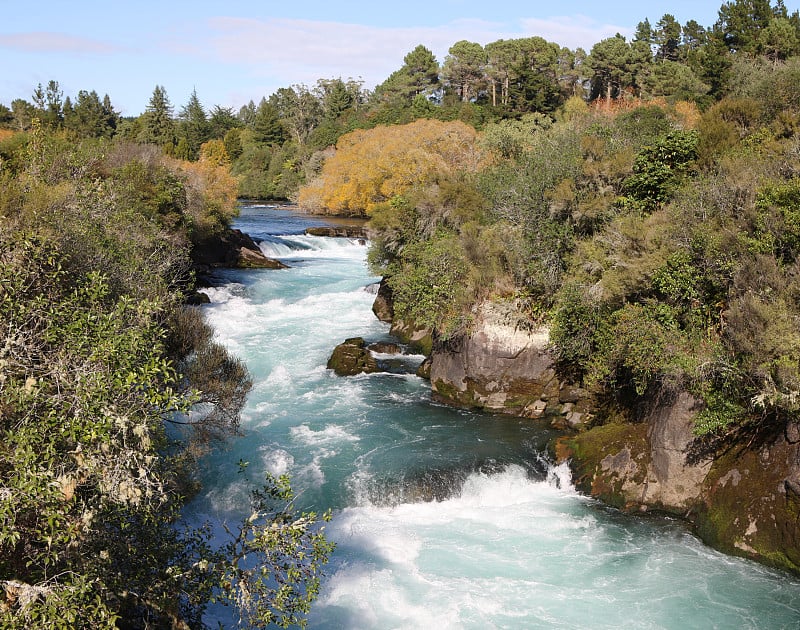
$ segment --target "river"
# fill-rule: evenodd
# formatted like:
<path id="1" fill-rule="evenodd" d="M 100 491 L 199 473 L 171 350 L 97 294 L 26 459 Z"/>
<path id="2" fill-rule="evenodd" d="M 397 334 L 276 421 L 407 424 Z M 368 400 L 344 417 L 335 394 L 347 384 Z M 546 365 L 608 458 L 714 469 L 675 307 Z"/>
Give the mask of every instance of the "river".
<path id="1" fill-rule="evenodd" d="M 365 244 L 350 239 L 304 236 L 303 228 L 326 222 L 279 208 L 247 204 L 234 225 L 262 241 L 261 249 L 291 266 L 285 270 L 226 270 L 218 273 L 219 286 L 206 290 L 212 302 L 203 309 L 219 340 L 247 363 L 255 383 L 242 417 L 243 436 L 210 455 L 204 465 L 203 492 L 188 508 L 192 516 L 234 521 L 248 512 L 247 485 L 238 470 L 239 459 L 247 461 L 251 479 L 289 472 L 301 508 L 335 512 L 325 531 L 337 544 L 308 627 L 329 629 L 656 628 L 797 628 L 800 624 L 800 580 L 706 548 L 680 521 L 663 517 L 623 515 L 575 492 L 566 469 L 548 466 L 541 454 L 554 432 L 539 422 L 454 409 L 431 402 L 427 383 L 412 373 L 422 356 L 384 357 L 386 372 L 341 378 L 324 368 L 332 348 L 347 337 L 360 336 L 370 341 L 390 340 L 387 327 L 371 313 L 375 278 L 368 275 Z M 233 623 L 218 611 L 211 611 L 209 622 Z"/>

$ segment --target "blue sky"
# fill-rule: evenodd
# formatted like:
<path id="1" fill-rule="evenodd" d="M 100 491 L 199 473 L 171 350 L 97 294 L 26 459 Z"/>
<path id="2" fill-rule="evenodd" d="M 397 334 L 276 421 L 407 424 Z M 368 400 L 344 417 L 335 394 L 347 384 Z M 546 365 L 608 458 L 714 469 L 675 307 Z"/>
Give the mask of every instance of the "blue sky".
<path id="1" fill-rule="evenodd" d="M 432 50 L 441 64 L 451 44 L 463 38 L 483 44 L 496 40 L 537 35 L 565 46 L 590 48 L 595 42 L 619 32 L 629 37 L 646 16 L 653 25 L 666 12 L 684 23 L 692 18 L 707 27 L 715 23 L 721 2 L 665 0 L 607 2 L 583 0 L 566 0 L 547 2 L 483 0 L 336 2 L 332 0 L 244 0 L 179 2 L 171 0 L 126 2 L 42 0 L 27 6 L 17 0 L 0 0 L 0 103 L 8 105 L 17 97 L 29 100 L 37 84 L 57 79 L 65 95 L 74 96 L 83 89 L 109 95 L 116 109 L 127 116 L 142 113 L 156 85 L 163 85 L 176 111 L 187 102 L 193 88 L 208 110 L 213 104 L 237 108 L 287 85 L 302 83 L 311 86 L 320 78 L 362 79 L 370 89 L 401 66 L 404 55 L 420 43 Z M 796 10 L 797 1 L 785 1 L 790 11 Z"/>

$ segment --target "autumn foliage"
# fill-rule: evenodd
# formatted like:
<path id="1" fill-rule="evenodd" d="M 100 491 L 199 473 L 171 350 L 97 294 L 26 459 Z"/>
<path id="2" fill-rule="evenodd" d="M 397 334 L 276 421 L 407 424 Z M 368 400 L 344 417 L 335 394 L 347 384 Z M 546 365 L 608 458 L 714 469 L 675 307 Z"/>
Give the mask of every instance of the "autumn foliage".
<path id="1" fill-rule="evenodd" d="M 335 155 L 325 162 L 319 177 L 300 190 L 299 203 L 303 209 L 326 213 L 357 216 L 369 215 L 376 206 L 395 197 L 423 189 L 458 171 L 475 172 L 482 161 L 482 155 L 476 143 L 477 131 L 462 122 L 444 122 L 433 120 L 419 120 L 409 124 L 379 127 L 369 130 L 358 130 L 340 137 Z"/>

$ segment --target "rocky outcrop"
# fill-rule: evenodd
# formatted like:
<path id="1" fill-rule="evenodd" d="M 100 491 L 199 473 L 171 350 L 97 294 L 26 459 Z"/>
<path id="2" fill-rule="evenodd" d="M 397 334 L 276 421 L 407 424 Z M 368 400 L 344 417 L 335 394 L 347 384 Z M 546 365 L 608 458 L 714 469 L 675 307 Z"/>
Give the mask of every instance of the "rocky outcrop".
<path id="1" fill-rule="evenodd" d="M 342 237 L 356 239 L 366 240 L 367 236 L 366 229 L 362 226 L 353 226 L 344 225 L 340 226 L 323 226 L 309 227 L 305 229 L 305 234 L 314 236 L 335 237 Z"/>
<path id="2" fill-rule="evenodd" d="M 377 362 L 365 345 L 364 339 L 360 337 L 354 337 L 346 340 L 335 348 L 327 363 L 327 368 L 333 370 L 338 376 L 349 376 L 364 373 L 371 373 L 379 370 Z"/>
<path id="3" fill-rule="evenodd" d="M 192 253 L 193 262 L 199 268 L 225 267 L 252 268 L 282 269 L 288 267 L 279 261 L 264 256 L 256 242 L 248 235 L 237 229 L 232 229 L 221 235 L 209 238 L 194 247 Z"/>
<path id="4" fill-rule="evenodd" d="M 391 288 L 384 277 L 379 283 L 376 297 L 373 303 L 372 310 L 376 317 L 383 322 L 390 323 L 394 320 L 393 297 Z"/>
<path id="5" fill-rule="evenodd" d="M 392 290 L 386 278 L 383 278 L 379 284 L 377 293 L 372 308 L 374 314 L 381 321 L 391 324 L 390 333 L 401 341 L 422 354 L 429 355 L 432 349 L 432 333 L 430 329 L 421 327 L 412 322 L 401 319 L 395 317 L 393 295 Z"/>
<path id="6" fill-rule="evenodd" d="M 576 473 L 576 486 L 608 503 L 624 509 L 658 509 L 684 515 L 697 507 L 704 481 L 711 467 L 710 457 L 700 458 L 693 455 L 694 436 L 692 430 L 694 417 L 700 404 L 686 392 L 662 398 L 647 411 L 640 423 L 611 423 L 568 438 L 562 445 L 561 457 L 570 456 Z"/>
<path id="7" fill-rule="evenodd" d="M 714 453 L 702 450 L 692 432 L 693 420 L 701 405 L 689 393 L 658 397 L 638 422 L 606 424 L 558 441 L 555 448 L 557 459 L 570 459 L 578 489 L 621 509 L 631 511 L 658 510 L 676 514 L 691 521 L 702 539 L 718 549 L 796 572 L 800 571 L 800 442 L 790 442 L 791 430 L 771 437 L 758 446 L 744 444 Z"/>
<path id="8" fill-rule="evenodd" d="M 470 333 L 444 342 L 435 342 L 431 355 L 430 376 L 433 395 L 440 400 L 464 406 L 482 408 L 490 411 L 528 417 L 540 417 L 546 414 L 572 426 L 577 426 L 590 418 L 592 406 L 591 396 L 583 390 L 569 385 L 557 377 L 553 357 L 548 348 L 549 334 L 546 328 L 532 330 L 520 329 L 512 306 L 487 302 L 477 310 L 474 327 Z"/>

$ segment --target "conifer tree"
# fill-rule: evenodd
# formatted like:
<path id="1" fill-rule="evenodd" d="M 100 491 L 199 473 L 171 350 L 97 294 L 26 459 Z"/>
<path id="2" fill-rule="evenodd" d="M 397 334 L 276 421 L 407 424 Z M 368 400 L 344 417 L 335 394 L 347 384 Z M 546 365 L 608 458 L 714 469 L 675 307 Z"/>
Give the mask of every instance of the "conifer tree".
<path id="1" fill-rule="evenodd" d="M 153 144 L 163 147 L 173 147 L 175 140 L 175 125 L 172 117 L 173 109 L 164 87 L 157 85 L 154 90 L 145 112 L 141 117 L 141 129 L 138 140 L 143 143 Z"/>

